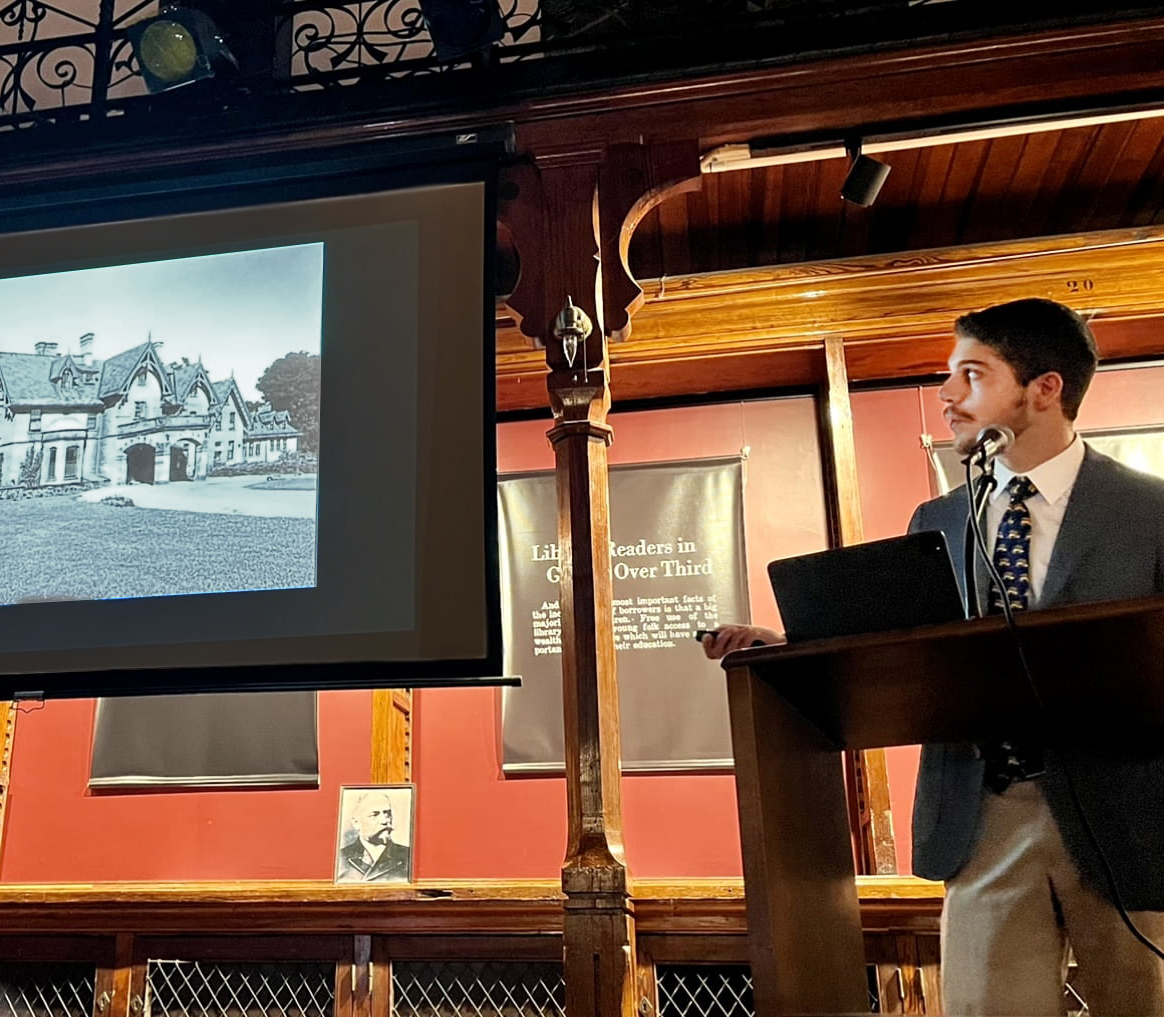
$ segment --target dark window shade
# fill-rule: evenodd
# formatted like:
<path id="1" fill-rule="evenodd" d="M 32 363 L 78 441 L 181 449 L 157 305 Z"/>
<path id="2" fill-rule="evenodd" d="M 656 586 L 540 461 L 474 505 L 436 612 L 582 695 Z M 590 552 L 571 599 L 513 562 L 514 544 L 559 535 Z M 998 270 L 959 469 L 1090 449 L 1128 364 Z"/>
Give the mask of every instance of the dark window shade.
<path id="1" fill-rule="evenodd" d="M 316 696 L 315 692 L 257 693 L 132 697 L 98 700 L 89 787 L 214 786 L 261 786 L 296 785 L 319 786 Z"/>

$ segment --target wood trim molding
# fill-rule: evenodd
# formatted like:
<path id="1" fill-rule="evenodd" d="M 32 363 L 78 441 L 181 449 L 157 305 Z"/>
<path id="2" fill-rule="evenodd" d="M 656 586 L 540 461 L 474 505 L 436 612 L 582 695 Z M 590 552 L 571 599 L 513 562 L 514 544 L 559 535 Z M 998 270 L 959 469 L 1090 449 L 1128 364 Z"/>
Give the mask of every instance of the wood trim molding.
<path id="1" fill-rule="evenodd" d="M 849 379 L 857 382 L 934 374 L 944 371 L 952 322 L 958 315 L 990 303 L 1036 295 L 1060 300 L 1091 316 L 1103 358 L 1164 354 L 1164 328 L 1115 328 L 1124 323 L 1164 318 L 1164 294 L 1157 284 L 1164 270 L 1164 226 L 915 252 L 899 255 L 754 269 L 641 282 L 646 301 L 635 317 L 633 335 L 609 349 L 613 389 L 623 398 L 660 397 L 821 383 L 824 379 L 824 342 L 829 334 L 842 337 Z M 544 361 L 506 322 L 503 308 L 498 331 L 498 405 L 503 411 L 544 406 Z"/>
<path id="2" fill-rule="evenodd" d="M 8 701 L 0 701 L 0 860 L 3 856 L 6 809 L 9 791 L 11 763 L 17 712 L 15 703 Z"/>
<path id="3" fill-rule="evenodd" d="M 901 121 L 903 110 L 934 116 L 970 115 L 977 110 L 1005 108 L 1009 105 L 1076 101 L 1081 108 L 1094 104 L 1096 96 L 1117 95 L 1159 87 L 1159 50 L 1164 38 L 1164 19 L 1154 18 L 1130 22 L 1068 27 L 1053 30 L 967 40 L 767 68 L 753 71 L 682 81 L 648 83 L 600 93 L 535 100 L 507 112 L 517 125 L 518 150 L 542 153 L 567 145 L 671 140 L 699 134 L 705 148 L 755 137 L 863 128 L 872 134 L 879 123 Z"/>
<path id="4" fill-rule="evenodd" d="M 376 784 L 403 783 L 411 780 L 411 733 L 412 691 L 407 689 L 388 689 L 372 691 L 371 781 Z"/>
<path id="5" fill-rule="evenodd" d="M 12 884 L 0 887 L 0 926 L 6 935 L 67 932 L 71 935 L 115 934 L 130 931 L 140 935 L 338 933 L 412 935 L 561 935 L 564 899 L 558 879 L 507 882 L 425 880 L 406 886 L 336 886 L 325 882 L 102 884 Z M 636 879 L 633 899 L 638 933 L 747 933 L 742 879 L 729 878 L 689 880 Z M 935 929 L 942 903 L 942 885 L 911 877 L 857 877 L 863 924 L 867 931 Z"/>

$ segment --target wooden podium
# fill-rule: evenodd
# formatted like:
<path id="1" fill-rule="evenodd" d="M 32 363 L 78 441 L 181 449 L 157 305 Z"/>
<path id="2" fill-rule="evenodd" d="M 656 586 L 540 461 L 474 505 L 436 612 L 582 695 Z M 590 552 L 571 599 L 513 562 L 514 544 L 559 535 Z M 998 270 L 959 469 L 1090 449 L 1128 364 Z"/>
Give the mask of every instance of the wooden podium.
<path id="1" fill-rule="evenodd" d="M 1092 741 L 1162 730 L 1164 716 L 1164 596 L 1142 600 L 1020 613 L 1017 625 L 1045 715 L 1023 675 L 1014 641 L 1001 617 L 886 633 L 740 651 L 725 658 L 739 809 L 751 963 L 758 1017 L 781 1015 L 864 1013 L 868 1011 L 863 947 L 840 751 L 916 743 L 975 740 L 1027 730 L 1052 742 L 1083 735 Z M 1121 682 L 1096 693 L 1096 675 L 1121 675 Z"/>

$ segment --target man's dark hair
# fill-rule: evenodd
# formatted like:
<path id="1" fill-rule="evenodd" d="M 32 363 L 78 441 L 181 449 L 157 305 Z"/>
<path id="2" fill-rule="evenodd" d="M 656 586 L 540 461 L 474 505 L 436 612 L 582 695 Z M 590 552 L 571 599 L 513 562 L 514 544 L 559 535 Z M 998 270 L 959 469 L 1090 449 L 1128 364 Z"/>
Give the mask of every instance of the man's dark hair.
<path id="1" fill-rule="evenodd" d="M 1048 299 L 1029 298 L 997 305 L 959 317 L 954 324 L 956 333 L 976 340 L 989 347 L 1012 367 L 1020 383 L 1024 386 L 1045 373 L 1056 372 L 1063 378 L 1062 409 L 1067 419 L 1074 420 L 1097 367 L 1098 360 L 1096 344 L 1090 328 L 1078 314 L 1066 306 Z"/>

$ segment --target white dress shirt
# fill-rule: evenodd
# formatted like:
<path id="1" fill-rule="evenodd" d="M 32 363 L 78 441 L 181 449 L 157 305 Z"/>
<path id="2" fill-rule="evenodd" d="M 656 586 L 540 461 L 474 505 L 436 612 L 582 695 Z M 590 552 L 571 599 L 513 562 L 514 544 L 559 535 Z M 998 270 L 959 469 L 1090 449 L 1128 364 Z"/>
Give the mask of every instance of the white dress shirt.
<path id="1" fill-rule="evenodd" d="M 1064 451 L 1021 475 L 1028 477 L 1038 493 L 1026 502 L 1031 520 L 1029 564 L 1030 590 L 1029 606 L 1036 606 L 1044 584 L 1053 550 L 1065 513 L 1069 499 L 1084 457 L 1085 445 L 1077 434 L 1073 441 Z M 1016 474 L 999 461 L 995 463 L 997 485 L 988 502 L 986 513 L 986 532 L 993 548 L 1000 522 L 1009 504 L 1007 485 Z"/>

